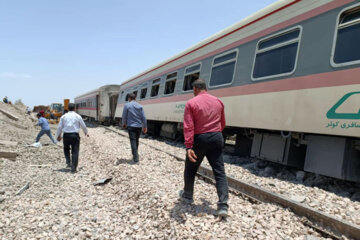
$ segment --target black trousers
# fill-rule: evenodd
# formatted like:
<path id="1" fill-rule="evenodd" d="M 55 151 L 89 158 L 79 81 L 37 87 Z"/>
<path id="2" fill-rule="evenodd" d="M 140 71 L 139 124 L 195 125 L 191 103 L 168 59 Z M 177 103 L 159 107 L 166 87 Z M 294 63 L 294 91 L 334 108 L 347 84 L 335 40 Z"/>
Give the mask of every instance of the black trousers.
<path id="1" fill-rule="evenodd" d="M 228 202 L 228 185 L 224 167 L 223 157 L 223 153 L 224 141 L 223 136 L 221 132 L 214 132 L 210 133 L 195 135 L 194 140 L 193 149 L 197 157 L 197 161 L 195 163 L 190 161 L 186 155 L 184 178 L 184 197 L 189 199 L 193 199 L 194 182 L 196 173 L 204 157 L 206 156 L 212 168 L 214 176 L 215 176 L 217 193 L 219 198 L 218 205 L 218 209 L 227 209 L 228 207 L 227 200 Z"/>
<path id="2" fill-rule="evenodd" d="M 142 128 L 135 127 L 131 127 L 129 126 L 127 127 L 130 141 L 132 151 L 133 159 L 135 162 L 139 161 L 138 150 L 139 143 L 139 139 L 141 132 Z"/>
<path id="3" fill-rule="evenodd" d="M 64 133 L 63 137 L 64 153 L 66 160 L 66 164 L 71 165 L 72 170 L 76 170 L 77 169 L 79 153 L 80 139 L 80 137 L 78 133 Z M 71 150 L 71 158 L 70 155 L 70 148 Z"/>

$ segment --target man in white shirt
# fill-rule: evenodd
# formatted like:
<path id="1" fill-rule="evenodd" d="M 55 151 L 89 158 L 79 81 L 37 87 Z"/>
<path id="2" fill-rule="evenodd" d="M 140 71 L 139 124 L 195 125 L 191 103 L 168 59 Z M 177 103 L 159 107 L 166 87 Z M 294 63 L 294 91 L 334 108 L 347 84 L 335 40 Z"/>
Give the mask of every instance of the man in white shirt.
<path id="1" fill-rule="evenodd" d="M 77 167 L 78 163 L 79 149 L 80 143 L 80 139 L 79 132 L 81 127 L 85 134 L 85 135 L 89 137 L 88 131 L 84 122 L 81 116 L 75 112 L 74 113 L 75 108 L 75 104 L 69 104 L 69 112 L 62 116 L 59 123 L 56 136 L 58 141 L 62 140 L 61 133 L 64 132 L 63 137 L 64 153 L 66 160 L 67 167 L 71 167 L 71 172 L 75 174 Z M 72 160 L 70 163 L 70 146 L 71 148 L 71 153 L 72 155 L 71 160 Z"/>

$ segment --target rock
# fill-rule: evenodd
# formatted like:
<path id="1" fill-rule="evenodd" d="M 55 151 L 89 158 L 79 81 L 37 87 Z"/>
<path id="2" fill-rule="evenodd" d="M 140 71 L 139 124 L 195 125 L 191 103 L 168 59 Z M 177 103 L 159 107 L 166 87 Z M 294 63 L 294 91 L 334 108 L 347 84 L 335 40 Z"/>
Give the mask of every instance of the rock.
<path id="1" fill-rule="evenodd" d="M 257 167 L 260 168 L 266 168 L 264 167 L 268 166 L 269 163 L 266 161 L 259 160 L 258 162 L 257 160 Z"/>
<path id="2" fill-rule="evenodd" d="M 303 182 L 305 176 L 305 172 L 303 171 L 297 171 L 296 174 L 296 180 L 300 182 Z"/>
<path id="3" fill-rule="evenodd" d="M 358 192 L 354 193 L 351 197 L 352 202 L 353 201 L 357 201 L 360 202 L 360 192 Z"/>
<path id="4" fill-rule="evenodd" d="M 252 162 L 254 163 L 249 163 L 242 166 L 244 168 L 258 170 L 257 163 L 258 162 Z"/>
<path id="5" fill-rule="evenodd" d="M 272 176 L 276 174 L 276 170 L 272 167 L 268 166 L 264 169 L 263 174 L 265 176 Z"/>
<path id="6" fill-rule="evenodd" d="M 301 203 L 305 201 L 306 197 L 305 196 L 293 195 L 295 196 L 291 196 L 290 199 L 297 202 Z"/>
<path id="7" fill-rule="evenodd" d="M 321 240 L 317 237 L 312 235 L 307 235 L 306 238 L 306 240 Z"/>
<path id="8" fill-rule="evenodd" d="M 121 163 L 121 159 L 119 158 L 118 158 L 114 161 L 114 165 L 117 166 Z"/>

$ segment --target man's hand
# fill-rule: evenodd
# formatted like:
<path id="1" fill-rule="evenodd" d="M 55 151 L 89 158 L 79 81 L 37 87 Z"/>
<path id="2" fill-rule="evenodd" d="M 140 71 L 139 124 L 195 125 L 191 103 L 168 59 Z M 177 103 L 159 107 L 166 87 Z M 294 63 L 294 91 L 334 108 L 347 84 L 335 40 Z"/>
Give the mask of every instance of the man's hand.
<path id="1" fill-rule="evenodd" d="M 125 130 L 127 126 L 128 125 L 124 124 L 122 126 Z"/>
<path id="2" fill-rule="evenodd" d="M 190 161 L 195 163 L 197 158 L 197 157 L 193 149 L 187 149 L 187 157 L 188 157 Z"/>
<path id="3" fill-rule="evenodd" d="M 89 137 L 90 137 L 89 133 L 87 133 L 86 136 Z"/>
<path id="4" fill-rule="evenodd" d="M 147 128 L 143 128 L 143 133 L 146 134 L 147 132 Z"/>
<path id="5" fill-rule="evenodd" d="M 62 139 L 61 135 L 60 137 L 59 135 L 57 138 L 57 141 L 61 141 Z"/>

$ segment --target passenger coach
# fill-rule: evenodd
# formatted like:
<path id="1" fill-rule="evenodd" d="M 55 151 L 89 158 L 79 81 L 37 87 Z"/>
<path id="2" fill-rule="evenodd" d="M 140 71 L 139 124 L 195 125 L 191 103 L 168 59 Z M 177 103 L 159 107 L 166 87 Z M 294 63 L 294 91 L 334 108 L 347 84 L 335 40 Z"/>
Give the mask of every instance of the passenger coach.
<path id="1" fill-rule="evenodd" d="M 209 93 L 219 97 L 224 102 L 227 125 L 224 132 L 225 136 L 236 135 L 236 147 L 237 153 L 300 168 L 315 173 L 353 181 L 360 181 L 360 19 L 360 2 L 352 0 L 285 0 L 279 1 L 186 50 L 127 81 L 122 84 L 115 117 L 120 118 L 129 93 L 133 92 L 137 94 L 137 99 L 143 106 L 149 122 L 149 128 L 163 136 L 174 137 L 181 132 L 185 104 L 192 96 L 192 82 L 198 78 L 204 79 L 207 83 Z"/>
<path id="2" fill-rule="evenodd" d="M 79 96 L 75 98 L 76 112 L 82 116 L 94 121 L 108 125 L 111 124 L 114 118 L 117 101 L 120 87 L 120 85 L 106 85 L 99 88 Z"/>

